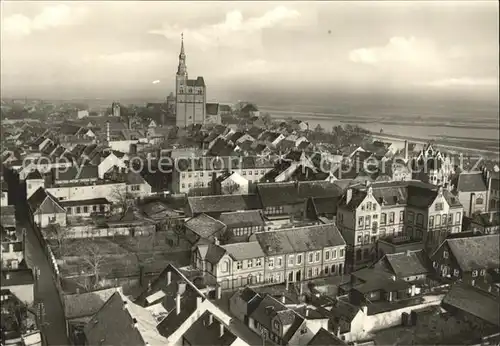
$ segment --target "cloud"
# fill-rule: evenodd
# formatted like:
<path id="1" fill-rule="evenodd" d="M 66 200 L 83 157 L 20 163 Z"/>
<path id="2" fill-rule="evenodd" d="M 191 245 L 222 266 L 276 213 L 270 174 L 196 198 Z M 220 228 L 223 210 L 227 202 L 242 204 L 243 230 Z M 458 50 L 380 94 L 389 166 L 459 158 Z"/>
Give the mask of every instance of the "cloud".
<path id="1" fill-rule="evenodd" d="M 14 14 L 4 19 L 3 18 L 2 31 L 11 36 L 25 36 L 30 35 L 33 31 L 45 30 L 56 27 L 74 25 L 80 23 L 81 20 L 87 13 L 86 9 L 80 7 L 75 8 L 62 4 L 45 7 L 40 13 L 32 18 L 30 18 L 22 14 Z"/>
<path id="2" fill-rule="evenodd" d="M 283 6 L 279 6 L 269 11 L 258 17 L 253 17 L 245 19 L 242 13 L 237 10 L 227 12 L 224 21 L 216 24 L 202 26 L 196 29 L 182 28 L 177 25 L 164 25 L 162 29 L 148 31 L 152 34 L 159 34 L 171 39 L 178 39 L 182 31 L 186 40 L 191 45 L 196 45 L 203 49 L 225 45 L 233 47 L 237 46 L 242 47 L 252 47 L 252 45 L 260 43 L 260 34 L 263 29 L 270 28 L 282 24 L 291 19 L 295 19 L 301 16 L 300 12 Z"/>
<path id="3" fill-rule="evenodd" d="M 499 85 L 499 81 L 498 78 L 478 78 L 463 77 L 459 78 L 452 78 L 442 79 L 424 83 L 418 83 L 420 85 L 443 88 L 452 87 L 472 87 L 470 86 L 479 87 L 494 87 Z"/>
<path id="4" fill-rule="evenodd" d="M 159 84 L 160 82 L 160 80 L 155 80 L 151 83 L 154 84 Z"/>
<path id="5" fill-rule="evenodd" d="M 377 47 L 361 48 L 353 50 L 349 52 L 349 60 L 356 63 L 375 65 L 386 63 L 393 63 L 397 62 L 408 63 L 424 63 L 434 61 L 438 55 L 431 41 L 423 40 L 419 40 L 414 37 L 407 38 L 403 37 L 392 37 L 385 46 Z"/>

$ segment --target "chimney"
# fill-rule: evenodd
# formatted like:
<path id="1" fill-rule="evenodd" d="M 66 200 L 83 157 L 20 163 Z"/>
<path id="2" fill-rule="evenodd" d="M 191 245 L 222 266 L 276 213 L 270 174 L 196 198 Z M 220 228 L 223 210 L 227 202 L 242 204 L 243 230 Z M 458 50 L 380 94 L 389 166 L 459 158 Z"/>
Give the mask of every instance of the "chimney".
<path id="1" fill-rule="evenodd" d="M 9 252 L 14 252 L 14 244 L 10 243 L 9 244 L 8 249 L 9 247 Z"/>
<path id="2" fill-rule="evenodd" d="M 132 320 L 133 326 L 134 328 L 138 328 L 138 322 L 136 318 L 134 317 Z"/>
<path id="3" fill-rule="evenodd" d="M 208 319 L 208 325 L 210 326 L 213 322 L 213 314 L 209 314 Z"/>
<path id="4" fill-rule="evenodd" d="M 171 284 L 171 272 L 167 272 L 167 286 Z"/>
<path id="5" fill-rule="evenodd" d="M 126 310 L 127 310 L 128 305 L 127 301 L 124 301 L 123 304 L 123 309 Z"/>
<path id="6" fill-rule="evenodd" d="M 218 238 L 216 237 L 214 237 L 214 244 L 216 245 L 220 245 L 220 242 Z"/>
<path id="7" fill-rule="evenodd" d="M 201 306 L 202 302 L 202 297 L 197 297 L 196 300 L 196 304 L 198 310 Z"/>
<path id="8" fill-rule="evenodd" d="M 108 145 L 110 141 L 110 126 L 109 121 L 107 121 L 106 126 L 106 138 Z"/>
<path id="9" fill-rule="evenodd" d="M 216 185 L 217 177 L 216 172 L 213 172 L 212 175 L 212 193 L 215 195 L 219 194 L 218 191 L 219 190 L 217 184 Z"/>
<path id="10" fill-rule="evenodd" d="M 346 204 L 349 204 L 352 198 L 352 190 L 350 187 L 348 190 L 347 188 L 346 195 Z"/>
<path id="11" fill-rule="evenodd" d="M 176 298 L 176 314 L 179 315 L 181 310 L 181 296 L 178 292 Z"/>
<path id="12" fill-rule="evenodd" d="M 5 277 L 8 281 L 10 278 L 10 273 L 7 272 L 5 275 Z"/>
<path id="13" fill-rule="evenodd" d="M 300 295 L 301 295 L 303 294 L 304 284 L 305 283 L 301 282 L 300 281 L 299 290 Z"/>
<path id="14" fill-rule="evenodd" d="M 306 306 L 305 315 L 305 317 L 308 317 L 309 315 L 309 310 Z"/>
<path id="15" fill-rule="evenodd" d="M 409 152 L 408 144 L 408 140 L 405 140 L 404 143 L 404 154 L 405 164 L 408 160 L 409 153 L 408 150 Z"/>
<path id="16" fill-rule="evenodd" d="M 469 215 L 467 216 L 471 217 L 474 212 L 475 208 L 475 199 L 476 201 L 475 193 L 471 193 L 470 198 L 470 200 Z"/>
<path id="17" fill-rule="evenodd" d="M 409 249 L 407 250 L 406 251 L 406 256 L 410 256 L 411 252 Z"/>
<path id="18" fill-rule="evenodd" d="M 281 299 L 282 304 L 286 304 L 286 297 L 284 294 Z"/>
<path id="19" fill-rule="evenodd" d="M 186 290 L 186 282 L 182 281 L 178 281 L 178 289 L 177 294 L 180 295 L 184 294 L 184 293 Z"/>
<path id="20" fill-rule="evenodd" d="M 222 291 L 222 289 L 220 285 L 217 285 L 216 290 L 216 297 L 217 299 L 221 299 Z"/>
<path id="21" fill-rule="evenodd" d="M 392 281 L 396 281 L 396 276 L 394 275 L 391 276 Z"/>
<path id="22" fill-rule="evenodd" d="M 221 322 L 220 324 L 220 338 L 222 338 L 224 334 L 224 329 L 225 329 L 223 324 Z"/>

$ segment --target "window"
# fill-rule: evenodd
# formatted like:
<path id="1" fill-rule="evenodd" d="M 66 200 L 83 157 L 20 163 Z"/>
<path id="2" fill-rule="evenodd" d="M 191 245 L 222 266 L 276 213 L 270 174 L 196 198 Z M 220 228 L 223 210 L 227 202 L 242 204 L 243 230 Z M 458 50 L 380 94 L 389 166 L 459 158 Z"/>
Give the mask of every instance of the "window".
<path id="1" fill-rule="evenodd" d="M 442 225 L 445 226 L 446 224 L 447 219 L 447 215 L 445 214 L 443 215 L 442 216 Z"/>
<path id="2" fill-rule="evenodd" d="M 408 213 L 408 221 L 410 224 L 414 222 L 414 213 L 410 211 Z"/>
<path id="3" fill-rule="evenodd" d="M 222 272 L 228 272 L 229 268 L 229 263 L 226 261 L 225 260 L 222 264 Z"/>
<path id="4" fill-rule="evenodd" d="M 312 276 L 312 270 L 310 267 L 308 270 L 308 278 L 311 278 Z"/>
<path id="5" fill-rule="evenodd" d="M 399 215 L 400 221 L 400 223 L 403 223 L 404 221 L 404 211 L 400 211 L 400 217 Z"/>
<path id="6" fill-rule="evenodd" d="M 297 261 L 296 261 L 299 266 L 302 262 L 302 255 L 298 254 L 300 255 L 297 255 Z"/>
<path id="7" fill-rule="evenodd" d="M 331 252 L 327 251 L 325 253 L 325 260 L 329 260 L 330 258 L 330 253 Z"/>
<path id="8" fill-rule="evenodd" d="M 369 228 L 371 223 L 371 216 L 369 215 L 368 214 L 365 218 L 365 228 Z"/>
<path id="9" fill-rule="evenodd" d="M 437 269 L 436 268 L 438 267 L 438 263 L 435 261 L 433 261 L 433 268 Z"/>
<path id="10" fill-rule="evenodd" d="M 332 251 L 332 258 L 335 259 L 337 258 L 337 250 L 335 249 L 333 250 Z"/>
<path id="11" fill-rule="evenodd" d="M 274 266 L 274 258 L 270 258 L 269 261 L 269 268 L 273 268 Z"/>
<path id="12" fill-rule="evenodd" d="M 395 213 L 393 212 L 392 211 L 389 215 L 389 223 L 392 224 L 394 223 L 395 219 Z"/>
<path id="13" fill-rule="evenodd" d="M 363 236 L 359 235 L 357 237 L 357 243 L 360 244 L 362 243 L 362 237 Z"/>
<path id="14" fill-rule="evenodd" d="M 453 214 L 449 214 L 448 219 L 448 223 L 450 226 L 453 222 Z"/>
<path id="15" fill-rule="evenodd" d="M 246 171 L 243 171 L 242 174 L 244 176 L 246 176 Z"/>
<path id="16" fill-rule="evenodd" d="M 253 266 L 253 260 L 248 260 L 247 263 L 247 268 L 252 268 Z"/>
<path id="17" fill-rule="evenodd" d="M 453 274 L 456 278 L 457 277 L 459 276 L 459 270 L 458 269 L 454 269 Z"/>
<path id="18" fill-rule="evenodd" d="M 185 183 L 183 183 L 181 184 L 182 188 L 185 188 Z"/>
<path id="19" fill-rule="evenodd" d="M 260 173 L 258 171 L 254 171 L 254 175 L 258 175 Z"/>
<path id="20" fill-rule="evenodd" d="M 316 267 L 315 270 L 315 276 L 319 276 L 319 268 Z"/>
<path id="21" fill-rule="evenodd" d="M 367 202 L 366 208 L 367 210 L 371 210 L 371 206 L 373 204 L 371 202 Z"/>
<path id="22" fill-rule="evenodd" d="M 263 264 L 262 263 L 261 258 L 257 258 L 259 259 L 256 259 L 256 266 L 259 267 Z"/>
<path id="23" fill-rule="evenodd" d="M 440 226 L 441 222 L 441 214 L 440 216 L 439 214 L 435 216 L 435 226 L 438 227 Z"/>
<path id="24" fill-rule="evenodd" d="M 76 207 L 76 214 L 80 214 L 81 212 L 81 207 Z"/>
<path id="25" fill-rule="evenodd" d="M 478 205 L 482 205 L 484 202 L 483 197 L 484 196 L 480 195 L 476 198 L 476 204 Z"/>
<path id="26" fill-rule="evenodd" d="M 97 212 L 97 206 L 95 205 L 93 205 L 92 210 L 93 212 Z"/>
<path id="27" fill-rule="evenodd" d="M 358 227 L 362 228 L 364 224 L 364 219 L 362 216 L 358 218 Z"/>
<path id="28" fill-rule="evenodd" d="M 472 277 L 477 277 L 478 275 L 478 271 L 477 270 L 473 270 L 472 273 Z"/>
<path id="29" fill-rule="evenodd" d="M 327 265 L 324 269 L 325 276 L 326 275 L 330 274 L 329 273 L 329 268 Z"/>
<path id="30" fill-rule="evenodd" d="M 378 223 L 375 221 L 373 221 L 372 224 L 372 233 L 376 233 L 378 229 Z"/>
<path id="31" fill-rule="evenodd" d="M 442 211 L 444 209 L 444 205 L 441 201 L 440 203 L 436 203 L 435 206 L 435 211 Z"/>
<path id="32" fill-rule="evenodd" d="M 70 214 L 72 214 L 72 208 L 70 207 L 67 208 L 67 213 Z"/>
<path id="33" fill-rule="evenodd" d="M 342 258 L 344 257 L 344 249 L 342 249 L 341 248 L 339 257 Z"/>
<path id="34" fill-rule="evenodd" d="M 364 237 L 364 244 L 368 244 L 370 241 L 370 237 L 367 233 Z"/>
<path id="35" fill-rule="evenodd" d="M 386 224 L 387 217 L 386 213 L 382 213 L 381 216 L 380 220 L 380 224 Z"/>
<path id="36" fill-rule="evenodd" d="M 250 171 L 249 170 L 248 175 L 252 175 L 252 171 Z"/>
<path id="37" fill-rule="evenodd" d="M 294 260 L 293 256 L 290 256 L 289 259 L 289 265 L 292 266 L 294 265 Z"/>
<path id="38" fill-rule="evenodd" d="M 456 224 L 460 224 L 462 218 L 461 217 L 461 213 L 459 212 L 456 213 L 456 218 L 455 222 Z"/>
<path id="39" fill-rule="evenodd" d="M 443 251 L 443 258 L 446 259 L 449 257 L 448 251 Z"/>
<path id="40" fill-rule="evenodd" d="M 83 208 L 84 213 L 88 213 L 88 208 L 89 207 L 85 206 Z"/>
<path id="41" fill-rule="evenodd" d="M 424 218 L 423 214 L 419 213 L 420 214 L 417 214 L 416 222 L 417 226 L 423 226 L 424 222 Z"/>
<path id="42" fill-rule="evenodd" d="M 281 267 L 283 263 L 281 262 L 283 262 L 282 257 L 278 257 L 277 260 L 277 267 Z"/>
<path id="43" fill-rule="evenodd" d="M 313 253 L 310 253 L 309 256 L 309 263 L 312 263 L 314 261 L 313 258 Z"/>
<path id="44" fill-rule="evenodd" d="M 485 269 L 481 269 L 480 271 L 480 275 L 483 276 L 485 276 L 486 272 L 486 270 Z"/>
<path id="45" fill-rule="evenodd" d="M 320 260 L 320 252 L 316 252 L 315 259 L 316 257 L 316 262 L 319 262 Z"/>

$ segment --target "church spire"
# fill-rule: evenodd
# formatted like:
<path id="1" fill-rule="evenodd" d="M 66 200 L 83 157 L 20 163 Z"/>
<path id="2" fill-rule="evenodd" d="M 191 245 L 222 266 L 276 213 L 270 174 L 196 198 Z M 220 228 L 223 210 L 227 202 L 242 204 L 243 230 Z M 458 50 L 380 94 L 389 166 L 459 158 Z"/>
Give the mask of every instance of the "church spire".
<path id="1" fill-rule="evenodd" d="M 181 48 L 179 56 L 179 62 L 177 74 L 180 75 L 187 76 L 186 57 L 184 49 L 183 33 L 181 33 Z"/>

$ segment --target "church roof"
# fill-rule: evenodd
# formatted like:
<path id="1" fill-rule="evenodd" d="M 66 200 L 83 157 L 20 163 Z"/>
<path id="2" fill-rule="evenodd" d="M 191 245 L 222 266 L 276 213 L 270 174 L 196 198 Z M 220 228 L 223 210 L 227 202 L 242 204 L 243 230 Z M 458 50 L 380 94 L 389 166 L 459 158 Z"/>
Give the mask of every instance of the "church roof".
<path id="1" fill-rule="evenodd" d="M 188 86 L 195 87 L 205 87 L 204 77 L 197 77 L 197 79 L 196 80 L 192 79 L 188 79 L 186 82 L 187 87 Z"/>

